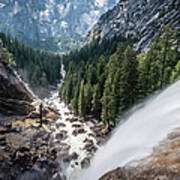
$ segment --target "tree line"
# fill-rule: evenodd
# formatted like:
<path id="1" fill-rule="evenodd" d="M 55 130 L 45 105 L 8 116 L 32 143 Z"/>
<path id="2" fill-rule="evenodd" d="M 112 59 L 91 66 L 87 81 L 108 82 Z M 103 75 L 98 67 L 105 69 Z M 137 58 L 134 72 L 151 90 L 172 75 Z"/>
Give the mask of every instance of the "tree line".
<path id="1" fill-rule="evenodd" d="M 48 87 L 49 84 L 54 85 L 56 85 L 59 81 L 61 77 L 60 72 L 61 61 L 61 57 L 58 55 L 53 54 L 34 49 L 25 45 L 21 43 L 15 38 L 15 39 L 11 38 L 3 33 L 0 33 L 0 38 L 2 41 L 4 49 L 5 47 L 13 56 L 13 58 L 16 64 L 15 68 L 16 68 L 18 72 L 23 78 L 26 81 L 32 86 L 39 86 Z"/>
<path id="2" fill-rule="evenodd" d="M 180 78 L 180 54 L 178 50 L 180 38 L 178 33 L 173 33 L 171 26 L 169 25 L 161 36 L 157 37 L 148 52 L 143 54 L 138 55 L 134 50 L 133 43 L 129 40 L 120 38 L 119 40 L 114 39 L 110 41 L 106 41 L 100 45 L 95 42 L 95 44 L 88 47 L 84 51 L 84 58 L 82 52 L 77 52 L 66 57 L 70 62 L 63 86 L 60 91 L 61 96 L 65 102 L 67 104 L 71 103 L 73 109 L 76 114 L 85 117 L 89 114 L 93 115 L 98 119 L 106 124 L 116 124 L 117 117 L 133 106 L 135 104 L 154 92 L 163 88 Z"/>

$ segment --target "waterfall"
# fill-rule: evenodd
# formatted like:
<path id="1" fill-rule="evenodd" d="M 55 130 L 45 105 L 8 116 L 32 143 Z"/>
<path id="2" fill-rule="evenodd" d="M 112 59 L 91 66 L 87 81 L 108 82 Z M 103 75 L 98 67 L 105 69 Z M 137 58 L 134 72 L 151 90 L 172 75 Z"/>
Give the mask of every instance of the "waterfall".
<path id="1" fill-rule="evenodd" d="M 158 143 L 166 137 L 168 133 L 172 132 L 172 130 L 180 126 L 180 80 L 165 90 L 157 96 L 146 101 L 144 106 L 140 109 L 138 109 L 129 116 L 123 124 L 119 125 L 112 136 L 109 140 L 106 145 L 99 149 L 91 163 L 91 166 L 80 175 L 79 180 L 96 180 L 108 171 L 127 164 L 135 165 L 138 161 L 151 153 L 154 146 L 158 145 Z"/>

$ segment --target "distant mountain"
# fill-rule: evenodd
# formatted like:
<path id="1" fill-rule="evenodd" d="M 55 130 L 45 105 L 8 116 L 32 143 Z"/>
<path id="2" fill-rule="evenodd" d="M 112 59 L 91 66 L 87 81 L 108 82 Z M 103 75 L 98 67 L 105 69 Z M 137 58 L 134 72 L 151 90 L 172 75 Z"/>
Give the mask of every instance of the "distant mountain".
<path id="1" fill-rule="evenodd" d="M 39 47 L 42 49 L 54 51 L 60 50 L 61 51 L 67 51 L 74 48 L 79 47 L 81 38 L 85 36 L 88 31 L 97 21 L 101 14 L 105 12 L 111 8 L 115 5 L 117 0 L 94 0 L 92 1 L 84 0 L 33 0 L 0 0 L 0 30 L 11 35 L 16 36 L 21 40 L 27 44 L 29 44 L 34 47 Z"/>
<path id="2" fill-rule="evenodd" d="M 104 38 L 108 39 L 120 34 L 126 37 L 130 36 L 138 39 L 138 43 L 136 45 L 136 50 L 143 51 L 147 51 L 155 37 L 161 33 L 171 21 L 174 32 L 180 30 L 180 0 L 121 0 L 114 8 L 101 16 L 99 21 L 88 34 L 85 41 L 85 44 L 90 42 L 94 39 L 100 39 L 101 42 Z"/>

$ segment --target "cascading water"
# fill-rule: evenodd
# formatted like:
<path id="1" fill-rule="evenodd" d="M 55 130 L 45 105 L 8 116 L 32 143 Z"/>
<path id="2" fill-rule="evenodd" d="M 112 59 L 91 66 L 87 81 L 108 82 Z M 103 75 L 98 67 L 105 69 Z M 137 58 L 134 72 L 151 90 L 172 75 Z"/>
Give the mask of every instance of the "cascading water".
<path id="1" fill-rule="evenodd" d="M 82 162 L 84 158 L 91 158 L 92 154 L 86 151 L 84 147 L 86 143 L 85 143 L 87 139 L 92 141 L 95 147 L 98 148 L 98 146 L 95 138 L 94 137 L 90 137 L 89 134 L 93 134 L 92 130 L 90 128 L 87 124 L 86 122 L 74 121 L 76 122 L 70 122 L 69 120 L 76 117 L 78 119 L 68 108 L 65 104 L 65 103 L 60 100 L 58 93 L 58 91 L 52 91 L 50 97 L 44 99 L 45 102 L 50 105 L 56 107 L 60 115 L 59 117 L 51 128 L 53 128 L 53 132 L 52 135 L 54 143 L 56 146 L 60 146 L 65 145 L 65 147 L 69 147 L 68 150 L 61 150 L 58 154 L 60 160 L 60 164 L 64 167 L 61 167 L 63 171 L 63 172 L 66 176 L 67 180 L 71 180 L 75 179 L 76 175 L 80 170 L 81 172 L 81 162 Z M 63 163 L 63 159 L 64 153 L 68 153 L 70 155 L 74 153 L 78 154 L 76 159 L 72 159 L 69 163 Z M 74 135 L 73 132 L 76 128 L 76 127 L 72 125 L 80 126 L 85 132 L 85 133 Z M 65 75 L 64 66 L 63 64 L 61 67 L 61 74 L 62 78 L 58 86 L 62 86 L 64 79 Z M 61 137 L 60 139 L 57 135 L 63 132 L 64 132 L 66 138 Z M 60 124 L 62 125 L 64 126 L 60 126 Z"/>
<path id="2" fill-rule="evenodd" d="M 100 149 L 96 154 L 91 164 L 90 168 L 86 170 L 79 176 L 79 180 L 96 180 L 108 171 L 131 162 L 135 162 L 150 154 L 152 152 L 152 148 L 155 146 L 164 138 L 175 128 L 180 127 L 180 80 L 165 90 L 158 96 L 146 102 L 144 107 L 136 111 L 127 118 L 126 122 L 118 127 L 107 144 Z"/>

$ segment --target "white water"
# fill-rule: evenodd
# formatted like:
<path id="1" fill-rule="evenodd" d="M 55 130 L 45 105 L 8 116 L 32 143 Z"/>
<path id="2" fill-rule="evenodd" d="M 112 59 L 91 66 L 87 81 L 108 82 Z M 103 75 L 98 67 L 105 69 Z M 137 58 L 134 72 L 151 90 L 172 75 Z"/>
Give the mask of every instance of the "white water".
<path id="1" fill-rule="evenodd" d="M 96 148 L 97 147 L 98 149 L 97 141 L 94 137 L 90 137 L 89 134 L 93 134 L 93 133 L 89 126 L 85 123 L 77 121 L 77 122 L 72 123 L 67 119 L 71 119 L 75 117 L 75 116 L 67 107 L 64 102 L 61 101 L 58 94 L 58 91 L 53 91 L 55 92 L 51 92 L 51 96 L 49 98 L 45 98 L 44 101 L 48 104 L 52 106 L 56 107 L 59 112 L 60 116 L 58 120 L 56 121 L 52 127 L 55 131 L 52 134 L 54 141 L 57 145 L 61 146 L 61 144 L 58 144 L 57 141 L 60 141 L 60 143 L 64 143 L 71 146 L 68 152 L 69 156 L 70 155 L 74 152 L 78 154 L 78 158 L 76 160 L 72 160 L 69 164 L 64 165 L 63 170 L 67 178 L 67 180 L 73 180 L 79 171 L 81 171 L 81 163 L 83 159 L 87 157 L 91 158 L 92 154 L 91 154 L 84 149 L 84 147 L 86 143 L 84 141 L 87 139 L 92 140 Z M 73 131 L 77 128 L 71 126 L 74 124 L 79 124 L 86 132 L 87 133 L 79 134 L 76 136 L 73 135 Z M 65 139 L 57 139 L 56 136 L 59 133 L 64 131 L 68 132 L 67 133 L 67 138 Z M 60 87 L 63 83 L 63 80 L 65 76 L 64 66 L 62 64 L 61 69 L 61 74 L 63 78 L 62 79 L 59 85 Z M 64 123 L 65 127 L 57 127 L 56 125 L 60 123 Z M 60 156 L 60 162 L 62 166 L 63 164 L 62 159 L 64 158 Z"/>
<path id="2" fill-rule="evenodd" d="M 61 143 L 64 143 L 71 146 L 68 153 L 69 155 L 75 152 L 78 154 L 78 158 L 76 160 L 72 160 L 64 170 L 68 180 L 73 180 L 77 174 L 81 169 L 81 163 L 83 159 L 87 157 L 91 158 L 92 154 L 88 153 L 84 148 L 84 147 L 86 143 L 84 142 L 86 138 L 87 139 L 92 140 L 95 146 L 98 147 L 97 144 L 96 139 L 93 137 L 88 137 L 90 136 L 88 135 L 93 133 L 89 126 L 85 123 L 79 122 L 79 121 L 72 123 L 67 120 L 76 116 L 70 112 L 70 111 L 64 103 L 60 101 L 58 94 L 58 92 L 54 92 L 50 98 L 45 100 L 47 104 L 48 102 L 51 106 L 55 106 L 58 109 L 60 114 L 60 118 L 55 122 L 54 126 L 52 126 L 55 130 L 52 135 L 55 137 L 53 138 L 55 142 L 60 139 L 56 139 L 56 135 L 61 132 L 66 130 L 67 134 L 67 138 L 63 140 L 61 140 Z M 71 126 L 74 124 L 78 124 L 87 132 L 83 134 L 79 134 L 76 136 L 73 135 L 73 130 L 77 129 Z M 61 123 L 65 124 L 65 127 L 61 127 L 57 128 L 55 124 Z M 62 165 L 62 159 L 60 159 L 61 163 Z M 62 158 L 64 157 L 59 157 Z"/>
<path id="3" fill-rule="evenodd" d="M 175 128 L 180 126 L 180 81 L 175 83 L 175 84 L 168 88 L 155 98 L 147 101 L 145 107 L 138 110 L 128 117 L 126 122 L 118 127 L 106 145 L 99 150 L 96 154 L 91 164 L 90 168 L 83 172 L 79 178 L 79 180 L 96 180 L 104 174 L 110 170 L 114 169 L 120 166 L 123 166 L 133 161 L 136 162 L 151 153 L 154 146 L 158 145 L 158 143 L 162 140 Z"/>

